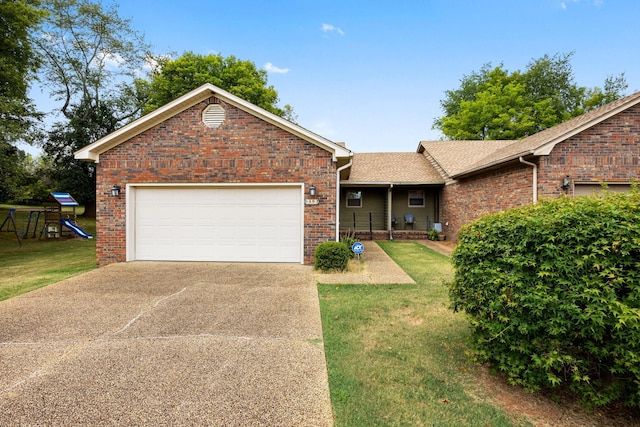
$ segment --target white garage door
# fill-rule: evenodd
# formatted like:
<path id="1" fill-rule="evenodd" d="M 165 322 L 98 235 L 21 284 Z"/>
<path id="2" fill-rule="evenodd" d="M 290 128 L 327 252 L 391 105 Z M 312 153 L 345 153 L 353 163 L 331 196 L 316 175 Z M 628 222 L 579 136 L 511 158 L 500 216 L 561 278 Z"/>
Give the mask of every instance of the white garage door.
<path id="1" fill-rule="evenodd" d="M 302 262 L 302 197 L 300 187 L 220 187 L 216 188 L 188 187 L 156 188 L 152 187 L 137 187 L 134 196 L 134 260 L 186 261 L 283 262 Z"/>

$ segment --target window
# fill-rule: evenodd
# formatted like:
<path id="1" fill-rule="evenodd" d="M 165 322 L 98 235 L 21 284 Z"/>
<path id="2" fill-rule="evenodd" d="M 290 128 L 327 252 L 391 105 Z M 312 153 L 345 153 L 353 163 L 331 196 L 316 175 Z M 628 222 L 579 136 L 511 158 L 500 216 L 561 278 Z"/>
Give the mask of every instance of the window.
<path id="1" fill-rule="evenodd" d="M 346 205 L 347 207 L 358 208 L 362 207 L 362 194 L 361 190 L 356 192 L 347 192 L 347 201 Z"/>
<path id="2" fill-rule="evenodd" d="M 414 191 L 409 191 L 408 202 L 408 206 L 411 207 L 424 207 L 425 205 L 424 195 L 424 191 L 420 190 L 412 190 Z"/>

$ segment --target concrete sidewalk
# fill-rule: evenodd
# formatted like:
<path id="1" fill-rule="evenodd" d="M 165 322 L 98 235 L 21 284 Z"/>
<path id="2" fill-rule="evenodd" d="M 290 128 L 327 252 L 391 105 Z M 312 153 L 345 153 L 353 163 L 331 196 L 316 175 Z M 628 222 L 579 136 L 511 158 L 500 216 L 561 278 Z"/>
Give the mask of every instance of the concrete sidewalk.
<path id="1" fill-rule="evenodd" d="M 362 262 L 359 269 L 346 273 L 315 273 L 314 277 L 318 283 L 329 284 L 415 284 L 415 281 L 398 266 L 381 248 L 375 241 L 363 241 L 365 249 L 361 257 Z M 409 241 L 419 243 L 447 256 L 450 256 L 453 250 L 454 245 L 425 240 L 427 241 Z"/>
<path id="2" fill-rule="evenodd" d="M 45 425 L 49 426 L 96 425 L 333 426 L 317 290 L 310 266 L 284 264 L 172 263 L 148 263 L 138 262 L 111 265 L 0 303 L 0 425 Z"/>

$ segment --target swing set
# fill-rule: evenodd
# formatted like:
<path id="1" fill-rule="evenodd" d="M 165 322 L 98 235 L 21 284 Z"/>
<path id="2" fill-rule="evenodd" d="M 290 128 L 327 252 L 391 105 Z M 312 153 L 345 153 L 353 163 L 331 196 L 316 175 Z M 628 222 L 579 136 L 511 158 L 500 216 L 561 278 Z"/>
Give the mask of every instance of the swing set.
<path id="1" fill-rule="evenodd" d="M 77 225 L 76 219 L 77 217 L 76 209 L 79 205 L 69 193 L 57 192 L 51 192 L 43 204 L 43 208 L 10 208 L 7 216 L 0 227 L 0 231 L 13 232 L 20 246 L 22 246 L 22 239 L 28 238 L 31 232 L 31 237 L 35 239 L 38 229 L 38 225 L 42 221 L 43 225 L 40 231 L 39 240 L 46 234 L 47 238 L 58 238 L 75 235 L 84 238 L 93 238 L 93 236 L 87 233 Z M 23 212 L 28 213 L 24 221 L 25 223 L 24 231 L 19 232 L 16 223 L 16 212 Z"/>

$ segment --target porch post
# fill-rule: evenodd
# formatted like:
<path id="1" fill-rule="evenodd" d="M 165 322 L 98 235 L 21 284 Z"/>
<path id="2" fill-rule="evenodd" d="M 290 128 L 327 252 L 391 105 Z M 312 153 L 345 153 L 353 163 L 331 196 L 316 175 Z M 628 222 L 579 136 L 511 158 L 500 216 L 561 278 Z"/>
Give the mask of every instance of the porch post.
<path id="1" fill-rule="evenodd" d="M 390 184 L 388 190 L 388 194 L 387 198 L 388 198 L 387 202 L 388 206 L 387 221 L 387 230 L 391 231 L 392 227 L 392 200 L 393 202 L 392 194 L 393 184 Z"/>

